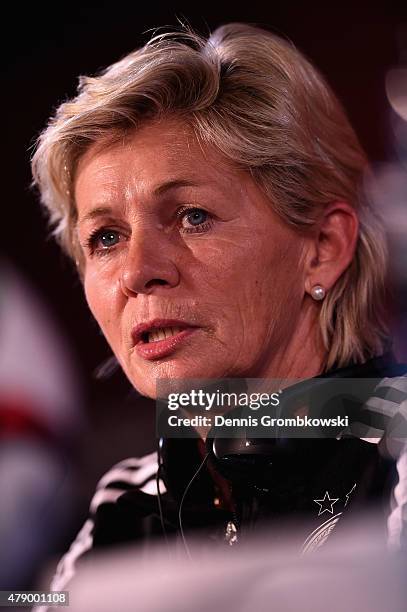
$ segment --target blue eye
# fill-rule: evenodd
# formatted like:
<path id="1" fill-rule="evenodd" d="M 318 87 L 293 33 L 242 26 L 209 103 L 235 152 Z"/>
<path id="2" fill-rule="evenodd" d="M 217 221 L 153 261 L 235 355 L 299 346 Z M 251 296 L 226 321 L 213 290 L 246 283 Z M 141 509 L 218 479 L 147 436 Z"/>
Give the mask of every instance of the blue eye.
<path id="1" fill-rule="evenodd" d="M 210 214 L 204 210 L 199 208 L 184 208 L 177 213 L 181 220 L 181 231 L 184 233 L 202 233 L 209 230 L 213 222 L 213 220 Z"/>
<path id="2" fill-rule="evenodd" d="M 113 246 L 119 242 L 119 233 L 111 230 L 106 230 L 108 231 L 104 231 L 99 234 L 98 238 L 101 244 L 104 248 L 108 248 L 112 246 Z"/>
<path id="3" fill-rule="evenodd" d="M 92 233 L 86 243 L 90 253 L 107 251 L 113 247 L 120 242 L 120 233 L 114 230 L 108 229 L 99 229 Z"/>
<path id="4" fill-rule="evenodd" d="M 192 211 L 185 215 L 185 217 L 192 226 L 197 226 L 207 221 L 208 216 L 207 212 L 201 209 L 196 209 Z"/>

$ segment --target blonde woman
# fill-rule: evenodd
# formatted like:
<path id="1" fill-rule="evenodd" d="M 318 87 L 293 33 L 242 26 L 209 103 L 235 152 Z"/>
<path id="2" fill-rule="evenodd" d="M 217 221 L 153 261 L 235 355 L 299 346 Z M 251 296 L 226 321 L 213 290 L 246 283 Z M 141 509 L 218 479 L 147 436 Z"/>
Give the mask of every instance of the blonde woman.
<path id="1" fill-rule="evenodd" d="M 250 526 L 293 516 L 308 516 L 308 535 L 302 544 L 308 551 L 323 544 L 343 515 L 383 494 L 389 473 L 378 450 L 388 422 L 405 397 L 405 367 L 396 365 L 388 350 L 389 340 L 383 313 L 386 276 L 386 244 L 380 221 L 362 193 L 361 180 L 367 169 L 367 160 L 340 104 L 318 71 L 288 42 L 264 30 L 243 24 L 230 24 L 217 29 L 207 40 L 191 32 L 158 35 L 95 77 L 82 77 L 77 97 L 62 104 L 39 139 L 33 162 L 34 179 L 58 241 L 76 264 L 90 308 L 128 379 L 141 394 L 155 398 L 157 379 L 207 379 L 276 378 L 301 381 L 291 391 L 297 398 L 316 383 L 329 386 L 333 380 L 353 378 L 372 380 L 355 411 L 361 412 L 358 435 L 325 448 L 317 443 L 299 449 L 292 445 L 284 473 L 261 491 L 253 473 L 246 483 L 217 469 L 216 457 L 201 440 L 163 441 L 159 475 L 156 454 L 123 460 L 102 478 L 92 502 L 90 517 L 60 565 L 52 588 L 61 589 L 74 574 L 77 558 L 97 547 L 136 540 L 154 534 L 186 532 L 194 527 L 206 528 L 209 538 L 234 545 Z M 397 543 L 403 530 L 401 506 L 406 502 L 399 496 L 394 509 L 388 508 L 390 537 Z M 363 424 L 363 409 L 376 417 Z M 305 401 L 302 414 L 311 408 Z"/>

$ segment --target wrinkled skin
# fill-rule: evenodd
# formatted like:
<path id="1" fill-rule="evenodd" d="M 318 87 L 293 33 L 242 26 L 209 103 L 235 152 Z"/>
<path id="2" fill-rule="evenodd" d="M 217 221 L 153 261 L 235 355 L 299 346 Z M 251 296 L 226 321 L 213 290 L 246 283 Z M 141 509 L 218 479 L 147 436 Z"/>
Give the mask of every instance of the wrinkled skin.
<path id="1" fill-rule="evenodd" d="M 273 213 L 271 204 L 247 172 L 232 167 L 218 152 L 201 149 L 188 128 L 176 119 L 167 119 L 143 127 L 118 144 L 103 148 L 92 146 L 79 162 L 74 195 L 78 211 L 78 237 L 84 253 L 84 288 L 90 308 L 130 381 L 143 394 L 154 398 L 156 378 L 283 377 L 307 377 L 320 373 L 324 355 L 318 334 L 317 315 L 320 306 L 309 297 L 305 289 L 310 282 L 313 239 L 302 236 Z M 135 325 L 156 318 L 182 319 L 200 327 L 166 358 L 148 361 L 139 356 L 134 348 L 131 332 Z M 191 216 L 177 214 L 185 207 L 203 209 L 197 216 L 200 225 L 192 225 Z M 100 229 L 109 230 L 102 241 L 99 235 L 91 247 L 88 243 L 90 234 Z M 187 181 L 189 185 L 162 188 L 169 181 Z"/>

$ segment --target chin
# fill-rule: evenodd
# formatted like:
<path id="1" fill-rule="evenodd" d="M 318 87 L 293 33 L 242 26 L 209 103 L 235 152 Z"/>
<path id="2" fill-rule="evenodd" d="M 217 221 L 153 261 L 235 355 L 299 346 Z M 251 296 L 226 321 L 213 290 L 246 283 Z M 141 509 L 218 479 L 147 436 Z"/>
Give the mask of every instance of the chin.
<path id="1" fill-rule="evenodd" d="M 208 368 L 208 363 L 197 361 L 193 364 L 186 364 L 173 360 L 159 363 L 151 362 L 151 367 L 144 371 L 138 371 L 137 374 L 128 375 L 129 380 L 139 393 L 152 399 L 157 399 L 157 380 L 162 379 L 171 381 L 171 390 L 181 392 L 187 386 L 182 382 L 187 379 L 216 379 L 225 377 L 224 369 L 222 373 L 219 368 Z"/>
<path id="2" fill-rule="evenodd" d="M 146 381 L 143 381 L 143 383 L 132 380 L 131 379 L 131 383 L 135 390 L 143 396 L 149 398 L 153 400 L 157 399 L 157 392 L 155 380 L 152 384 L 146 384 Z"/>

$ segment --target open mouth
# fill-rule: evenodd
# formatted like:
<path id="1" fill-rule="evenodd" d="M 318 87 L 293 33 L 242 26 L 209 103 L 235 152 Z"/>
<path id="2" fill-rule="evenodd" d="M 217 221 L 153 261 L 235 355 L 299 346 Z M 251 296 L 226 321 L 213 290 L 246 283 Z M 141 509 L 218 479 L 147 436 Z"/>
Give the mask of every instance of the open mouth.
<path id="1" fill-rule="evenodd" d="M 150 331 L 142 332 L 141 336 L 141 340 L 144 344 L 158 342 L 175 336 L 185 329 L 178 326 L 174 326 L 170 327 L 164 327 L 156 328 Z"/>
<path id="2" fill-rule="evenodd" d="M 138 325 L 133 331 L 133 338 L 135 349 L 139 356 L 148 360 L 152 360 L 166 357 L 176 351 L 181 344 L 192 334 L 197 331 L 198 327 L 179 321 L 157 319 L 148 323 Z"/>

